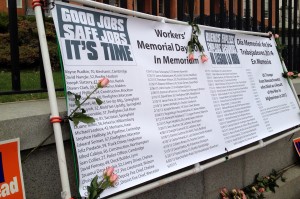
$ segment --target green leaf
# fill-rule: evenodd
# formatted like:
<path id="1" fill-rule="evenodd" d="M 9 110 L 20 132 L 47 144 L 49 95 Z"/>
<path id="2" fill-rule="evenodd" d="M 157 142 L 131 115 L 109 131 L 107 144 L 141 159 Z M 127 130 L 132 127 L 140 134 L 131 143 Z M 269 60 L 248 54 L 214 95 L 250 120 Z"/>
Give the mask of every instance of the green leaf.
<path id="1" fill-rule="evenodd" d="M 271 186 L 269 188 L 271 192 L 275 193 L 275 188 Z"/>
<path id="2" fill-rule="evenodd" d="M 95 98 L 97 104 L 100 105 L 103 103 L 99 98 Z"/>
<path id="3" fill-rule="evenodd" d="M 77 124 L 80 122 L 86 123 L 87 124 L 95 122 L 94 118 L 87 115 L 83 113 L 77 112 L 75 112 L 72 118 L 74 122 L 75 125 L 75 119 L 77 123 L 78 120 L 78 123 Z"/>
<path id="4" fill-rule="evenodd" d="M 69 91 L 66 93 L 69 95 L 75 95 L 75 94 Z"/>
<path id="5" fill-rule="evenodd" d="M 95 190 L 98 186 L 97 179 L 98 181 L 98 176 L 97 175 L 92 179 L 91 183 L 91 187 L 95 188 Z"/>
<path id="6" fill-rule="evenodd" d="M 259 173 L 257 173 L 254 177 L 255 182 L 259 176 Z"/>
<path id="7" fill-rule="evenodd" d="M 71 121 L 73 121 L 75 126 L 77 126 L 79 124 L 80 120 L 78 118 L 70 117 L 71 119 Z"/>
<path id="8" fill-rule="evenodd" d="M 192 39 L 193 44 L 195 45 L 197 41 L 196 38 L 196 36 L 193 36 Z"/>
<path id="9" fill-rule="evenodd" d="M 270 179 L 275 179 L 276 177 L 276 175 L 270 175 Z"/>
<path id="10" fill-rule="evenodd" d="M 281 177 L 281 181 L 284 182 L 286 182 L 286 178 L 285 177 Z"/>
<path id="11" fill-rule="evenodd" d="M 198 34 L 200 34 L 200 30 L 198 25 L 194 24 L 194 28 L 195 28 Z"/>
<path id="12" fill-rule="evenodd" d="M 200 52 L 203 52 L 203 47 L 198 41 L 196 44 Z"/>
<path id="13" fill-rule="evenodd" d="M 76 99 L 75 98 L 75 103 L 77 107 L 80 107 L 80 101 Z"/>
<path id="14" fill-rule="evenodd" d="M 259 182 L 258 185 L 260 187 L 264 187 L 264 184 L 261 182 Z"/>
<path id="15" fill-rule="evenodd" d="M 90 193 L 90 195 L 89 199 L 97 199 L 97 196 L 96 198 L 97 194 L 97 192 L 98 191 L 94 190 Z"/>
<path id="16" fill-rule="evenodd" d="M 276 175 L 277 175 L 277 173 L 275 169 L 272 169 L 271 174 Z"/>
<path id="17" fill-rule="evenodd" d="M 263 182 L 263 178 L 261 177 L 257 177 L 256 181 L 257 179 L 257 182 Z"/>
<path id="18" fill-rule="evenodd" d="M 77 94 L 75 94 L 75 98 L 76 100 L 80 100 L 81 99 L 81 95 Z"/>

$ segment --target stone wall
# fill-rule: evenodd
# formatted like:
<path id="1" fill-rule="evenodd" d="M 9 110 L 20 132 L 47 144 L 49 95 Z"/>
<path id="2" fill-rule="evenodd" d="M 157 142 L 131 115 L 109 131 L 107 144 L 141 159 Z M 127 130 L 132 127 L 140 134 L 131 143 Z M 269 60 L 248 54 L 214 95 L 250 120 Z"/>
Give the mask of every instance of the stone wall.
<path id="1" fill-rule="evenodd" d="M 299 160 L 289 136 L 267 146 L 230 160 L 224 162 L 198 173 L 140 194 L 132 197 L 132 199 L 184 199 L 189 198 L 194 199 L 214 199 L 218 198 L 219 189 L 224 186 L 230 189 L 243 187 L 251 183 L 255 174 L 266 175 L 273 169 L 279 170 Z M 40 100 L 38 101 L 29 101 L 25 102 L 0 104 L 1 115 L 0 120 L 0 141 L 13 138 L 20 137 L 21 145 L 21 155 L 23 159 L 29 153 L 32 148 L 36 146 L 53 131 L 52 126 L 49 121 L 50 114 L 49 105 L 47 100 Z M 32 154 L 22 165 L 26 197 L 30 199 L 53 199 L 60 198 L 61 187 L 54 138 L 53 136 L 46 144 Z M 300 194 L 300 189 L 297 187 L 300 182 L 300 171 L 299 167 L 295 167 L 286 172 L 287 182 L 280 184 L 280 187 L 275 194 L 267 194 L 267 198 L 271 199 L 298 199 Z M 70 182 L 72 195 L 78 195 L 76 187 L 74 167 L 74 163 L 72 155 L 72 146 L 69 137 L 69 129 L 68 124 L 63 124 L 62 127 Z M 59 110 L 62 110 L 61 117 L 65 114 L 66 107 L 64 99 L 58 99 Z M 300 136 L 300 131 L 293 136 L 295 138 Z"/>

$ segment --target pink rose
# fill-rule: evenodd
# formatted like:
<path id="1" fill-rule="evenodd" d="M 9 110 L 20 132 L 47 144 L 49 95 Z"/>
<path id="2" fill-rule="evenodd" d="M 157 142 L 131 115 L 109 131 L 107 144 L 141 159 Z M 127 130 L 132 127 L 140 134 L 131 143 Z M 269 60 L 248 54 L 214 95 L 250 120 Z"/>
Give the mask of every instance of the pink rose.
<path id="1" fill-rule="evenodd" d="M 277 35 L 276 33 L 274 36 L 275 39 L 278 39 L 279 37 L 278 33 Z"/>
<path id="2" fill-rule="evenodd" d="M 204 53 L 202 56 L 201 54 L 201 59 L 202 63 L 206 63 L 204 62 L 208 61 L 208 58 Z"/>
<path id="3" fill-rule="evenodd" d="M 298 77 L 300 77 L 300 73 L 298 73 Z"/>
<path id="4" fill-rule="evenodd" d="M 228 190 L 224 187 L 220 190 L 220 194 L 224 197 L 227 197 L 228 195 Z"/>
<path id="5" fill-rule="evenodd" d="M 103 175 L 107 177 L 108 177 L 112 176 L 114 169 L 113 167 L 108 167 L 104 170 Z"/>
<path id="6" fill-rule="evenodd" d="M 247 198 L 243 190 L 239 190 L 239 193 L 242 198 L 243 199 L 247 199 Z"/>
<path id="7" fill-rule="evenodd" d="M 226 197 L 226 193 L 222 191 L 220 191 L 220 193 L 222 197 Z"/>
<path id="8" fill-rule="evenodd" d="M 113 173 L 110 177 L 109 182 L 110 180 L 111 184 L 113 184 L 117 181 L 118 177 L 119 176 Z"/>
<path id="9" fill-rule="evenodd" d="M 194 59 L 194 54 L 192 53 L 190 53 L 188 57 L 189 61 L 193 61 Z"/>
<path id="10" fill-rule="evenodd" d="M 103 88 L 107 86 L 109 83 L 109 79 L 107 78 L 103 78 L 98 81 L 98 86 L 99 88 Z"/>
<path id="11" fill-rule="evenodd" d="M 288 72 L 287 75 L 289 77 L 293 76 L 295 74 L 292 72 Z"/>
<path id="12" fill-rule="evenodd" d="M 265 189 L 261 187 L 261 189 L 260 187 L 258 191 L 261 193 L 265 192 Z"/>

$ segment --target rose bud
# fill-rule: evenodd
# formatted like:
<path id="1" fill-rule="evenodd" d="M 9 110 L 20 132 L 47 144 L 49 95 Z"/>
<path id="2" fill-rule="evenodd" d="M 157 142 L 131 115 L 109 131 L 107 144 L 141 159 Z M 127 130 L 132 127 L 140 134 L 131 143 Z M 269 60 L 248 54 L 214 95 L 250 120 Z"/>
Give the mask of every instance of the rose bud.
<path id="1" fill-rule="evenodd" d="M 201 57 L 202 64 L 203 63 L 205 62 L 208 61 L 208 57 L 207 56 L 203 54 Z"/>
<path id="2" fill-rule="evenodd" d="M 111 175 L 109 180 L 112 185 L 117 181 L 118 177 L 119 176 L 113 173 L 112 175 Z"/>
<path id="3" fill-rule="evenodd" d="M 103 78 L 99 80 L 97 85 L 98 85 L 99 88 L 103 88 L 107 86 L 109 83 L 109 79 L 107 78 Z"/>
<path id="4" fill-rule="evenodd" d="M 189 61 L 193 61 L 194 59 L 194 54 L 192 53 L 190 53 L 188 57 Z"/>
<path id="5" fill-rule="evenodd" d="M 287 75 L 289 77 L 293 76 L 295 74 L 292 72 L 288 72 Z"/>
<path id="6" fill-rule="evenodd" d="M 104 170 L 103 174 L 105 177 L 109 177 L 113 174 L 114 168 L 112 167 L 108 167 Z"/>

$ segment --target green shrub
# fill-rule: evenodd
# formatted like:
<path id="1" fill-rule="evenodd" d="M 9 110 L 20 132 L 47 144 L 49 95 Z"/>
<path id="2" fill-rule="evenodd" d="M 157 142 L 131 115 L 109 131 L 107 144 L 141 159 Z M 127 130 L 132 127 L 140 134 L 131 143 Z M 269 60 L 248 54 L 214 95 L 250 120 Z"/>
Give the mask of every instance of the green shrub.
<path id="1" fill-rule="evenodd" d="M 3 33 L 5 34 L 0 33 L 0 64 L 0 68 L 7 69 L 9 68 L 10 60 L 10 50 L 9 37 L 8 33 Z"/>
<path id="2" fill-rule="evenodd" d="M 39 64 L 39 48 L 35 46 L 25 45 L 22 46 L 20 46 L 19 51 L 19 57 L 20 55 L 19 62 L 23 64 L 21 65 L 20 63 L 20 68 L 22 69 L 31 68 L 29 67 L 34 67 Z"/>
<path id="3" fill-rule="evenodd" d="M 20 69 L 36 69 L 40 62 L 39 51 L 39 45 L 38 34 L 35 20 L 35 16 L 22 16 L 18 18 L 18 34 L 19 56 Z M 3 13 L 0 16 L 0 69 L 10 69 L 10 40 L 8 30 L 8 15 Z M 56 39 L 56 35 L 54 26 L 52 18 L 45 18 L 45 27 L 48 44 L 49 51 L 51 63 L 53 69 L 59 69 L 59 59 L 57 49 Z"/>
<path id="4" fill-rule="evenodd" d="M 5 13 L 0 13 L 0 33 L 6 33 L 8 30 L 8 23 L 9 25 L 8 15 Z"/>

